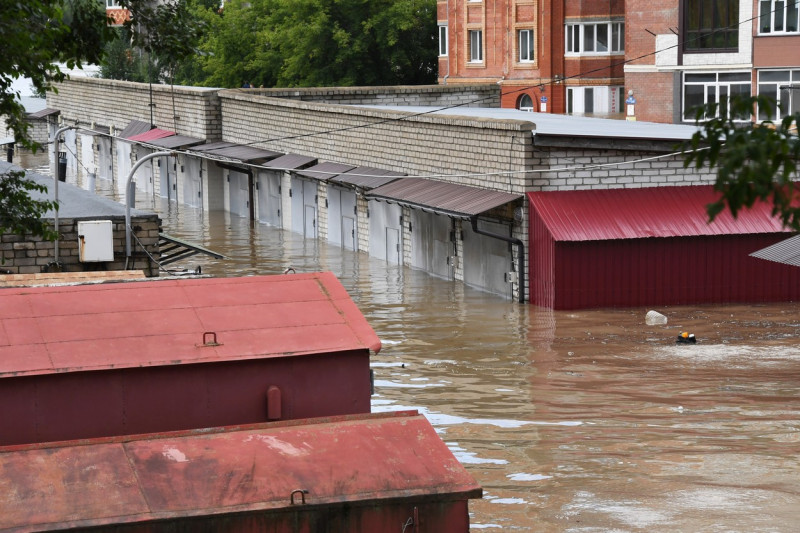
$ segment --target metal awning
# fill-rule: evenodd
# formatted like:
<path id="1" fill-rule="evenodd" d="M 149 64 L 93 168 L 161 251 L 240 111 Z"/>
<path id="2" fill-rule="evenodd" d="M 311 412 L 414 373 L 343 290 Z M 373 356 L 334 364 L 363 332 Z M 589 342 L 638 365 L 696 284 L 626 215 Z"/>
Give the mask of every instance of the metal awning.
<path id="1" fill-rule="evenodd" d="M 53 108 L 46 108 L 39 111 L 29 114 L 29 118 L 33 118 L 36 119 L 41 118 L 45 118 L 49 116 L 56 115 L 60 114 L 60 110 Z"/>
<path id="2" fill-rule="evenodd" d="M 757 251 L 750 254 L 750 256 L 766 260 L 788 265 L 796 266 L 800 267 L 800 235 L 797 235 Z"/>
<path id="3" fill-rule="evenodd" d="M 300 176 L 311 178 L 322 181 L 327 181 L 349 170 L 356 168 L 352 165 L 332 162 L 324 162 L 305 169 L 296 171 L 295 173 Z"/>
<path id="4" fill-rule="evenodd" d="M 158 139 L 175 135 L 175 132 L 170 131 L 157 128 L 154 128 L 150 130 L 140 134 L 128 137 L 129 140 L 139 142 L 149 142 Z"/>
<path id="5" fill-rule="evenodd" d="M 198 254 L 203 254 L 208 255 L 216 259 L 225 259 L 225 256 L 222 255 L 195 244 L 190 243 L 164 233 L 159 233 L 159 240 L 158 242 L 160 254 L 159 264 L 163 266 L 179 261 Z"/>
<path id="6" fill-rule="evenodd" d="M 205 154 L 223 157 L 229 159 L 249 163 L 257 164 L 284 155 L 279 152 L 234 143 L 220 142 L 218 143 L 210 143 L 206 145 L 196 146 L 191 149 Z"/>
<path id="7" fill-rule="evenodd" d="M 528 193 L 531 209 L 543 222 L 556 241 L 591 241 L 644 238 L 779 233 L 786 232 L 779 219 L 771 215 L 771 204 L 760 201 L 748 209 L 740 210 L 735 219 L 727 209 L 718 214 L 709 224 L 706 206 L 716 201 L 719 196 L 710 185 L 696 186 L 652 187 L 632 189 L 618 189 L 533 192 Z"/>
<path id="8" fill-rule="evenodd" d="M 459 218 L 470 218 L 500 206 L 520 199 L 523 195 L 490 190 L 421 178 L 399 178 L 388 184 L 377 188 L 365 194 L 368 199 L 387 201 Z"/>
<path id="9" fill-rule="evenodd" d="M 294 170 L 307 167 L 317 162 L 317 158 L 296 154 L 289 153 L 264 163 L 265 167 L 273 168 L 277 170 Z"/>
<path id="10" fill-rule="evenodd" d="M 183 135 L 174 135 L 149 141 L 149 144 L 169 149 L 178 149 L 196 145 L 204 142 L 204 139 L 197 138 Z"/>
<path id="11" fill-rule="evenodd" d="M 106 126 L 99 126 L 95 125 L 94 127 L 87 129 L 81 129 L 80 132 L 85 135 L 94 136 L 102 135 L 106 136 L 110 134 L 110 127 Z"/>
<path id="12" fill-rule="evenodd" d="M 392 182 L 401 177 L 406 176 L 403 173 L 371 167 L 365 166 L 363 167 L 357 167 L 331 179 L 330 181 L 366 190 L 374 189 Z"/>
<path id="13" fill-rule="evenodd" d="M 152 127 L 150 123 L 138 120 L 133 120 L 119 133 L 118 137 L 128 139 L 133 136 L 149 131 Z"/>

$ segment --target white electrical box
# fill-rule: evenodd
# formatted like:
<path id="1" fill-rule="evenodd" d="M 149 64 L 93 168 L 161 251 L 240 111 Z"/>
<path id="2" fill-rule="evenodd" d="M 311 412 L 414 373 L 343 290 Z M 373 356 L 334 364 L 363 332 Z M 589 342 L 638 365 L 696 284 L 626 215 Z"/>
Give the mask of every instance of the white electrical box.
<path id="1" fill-rule="evenodd" d="M 108 220 L 101 220 L 97 221 L 78 221 L 78 239 L 79 257 L 81 262 L 100 262 L 113 261 L 114 257 L 113 242 L 113 228 L 112 221 Z"/>

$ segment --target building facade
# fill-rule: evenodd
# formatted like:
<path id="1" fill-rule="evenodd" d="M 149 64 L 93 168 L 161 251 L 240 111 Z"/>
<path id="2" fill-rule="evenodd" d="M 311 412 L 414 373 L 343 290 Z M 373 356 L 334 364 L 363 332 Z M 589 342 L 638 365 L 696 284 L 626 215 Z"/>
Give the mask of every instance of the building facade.
<path id="1" fill-rule="evenodd" d="M 712 0 L 671 0 L 654 4 L 645 0 L 561 2 L 545 0 L 446 0 L 438 2 L 439 42 L 439 84 L 494 82 L 502 87 L 501 107 L 543 112 L 602 116 L 663 123 L 695 123 L 699 107 L 716 102 L 725 111 L 732 95 L 764 95 L 776 101 L 773 108 L 756 110 L 755 115 L 741 120 L 777 120 L 800 109 L 800 96 L 795 86 L 800 84 L 800 10 L 796 1 L 772 0 L 734 0 L 722 3 Z"/>
<path id="2" fill-rule="evenodd" d="M 533 111 L 608 116 L 619 115 L 623 109 L 622 97 L 624 89 L 622 64 L 625 56 L 625 3 L 621 0 L 604 0 L 577 2 L 561 2 L 550 0 L 447 0 L 438 2 L 439 48 L 439 84 L 497 82 L 502 88 L 502 107 Z"/>

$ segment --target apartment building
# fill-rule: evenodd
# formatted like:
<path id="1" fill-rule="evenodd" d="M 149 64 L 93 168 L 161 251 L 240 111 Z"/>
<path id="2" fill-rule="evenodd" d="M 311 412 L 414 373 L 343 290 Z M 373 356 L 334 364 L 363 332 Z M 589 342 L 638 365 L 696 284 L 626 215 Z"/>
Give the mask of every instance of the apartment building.
<path id="1" fill-rule="evenodd" d="M 438 5 L 439 43 L 439 84 L 498 82 L 502 89 L 502 107 L 541 112 L 612 116 L 623 112 L 625 40 L 624 0 L 559 1 L 555 0 L 439 0 Z"/>
<path id="2" fill-rule="evenodd" d="M 775 109 L 757 109 L 757 120 L 777 120 L 800 109 L 800 2 L 796 0 L 667 0 L 657 3 L 646 0 L 587 0 L 581 1 L 529 0 L 444 0 L 438 2 L 439 40 L 439 84 L 495 82 L 502 86 L 502 107 L 544 112 L 604 116 L 667 123 L 694 123 L 699 106 L 716 102 L 726 109 L 730 96 L 761 94 L 777 100 Z"/>

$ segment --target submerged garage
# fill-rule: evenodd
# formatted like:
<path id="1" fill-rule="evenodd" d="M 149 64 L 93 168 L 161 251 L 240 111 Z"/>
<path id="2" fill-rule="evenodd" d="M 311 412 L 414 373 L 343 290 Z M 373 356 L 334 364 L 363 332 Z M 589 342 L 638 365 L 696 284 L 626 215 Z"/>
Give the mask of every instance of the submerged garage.
<path id="1" fill-rule="evenodd" d="M 709 224 L 705 206 L 717 199 L 711 185 L 625 189 L 530 192 L 530 272 L 531 304 L 554 309 L 568 309 L 777 301 L 800 299 L 800 270 L 790 266 L 768 262 L 748 255 L 791 235 L 771 214 L 769 204 L 759 204 L 733 218 L 727 210 Z"/>

